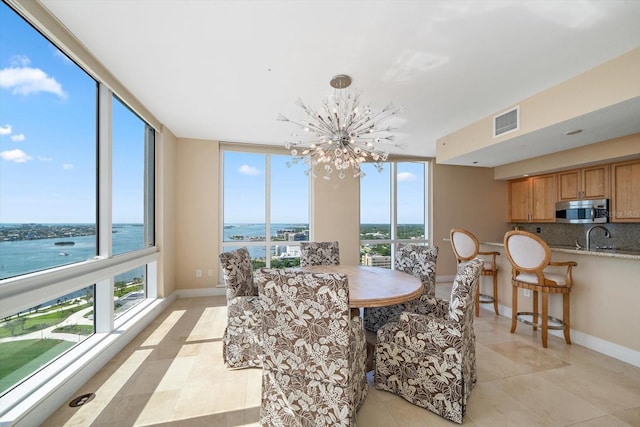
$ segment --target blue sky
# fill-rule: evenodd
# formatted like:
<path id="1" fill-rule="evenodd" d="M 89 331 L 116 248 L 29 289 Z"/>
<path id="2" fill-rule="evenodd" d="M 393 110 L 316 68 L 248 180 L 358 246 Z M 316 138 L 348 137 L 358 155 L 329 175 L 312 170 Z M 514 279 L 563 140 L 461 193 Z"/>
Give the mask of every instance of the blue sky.
<path id="1" fill-rule="evenodd" d="M 265 219 L 265 155 L 249 153 L 225 152 L 224 157 L 225 168 L 224 173 L 225 190 L 224 195 L 224 223 L 263 223 Z M 290 160 L 290 156 L 272 156 L 272 174 L 271 207 L 272 223 L 308 223 L 308 203 L 309 181 L 304 172 L 306 167 L 302 162 L 287 168 L 286 163 Z M 367 175 L 361 179 L 361 222 L 366 223 L 389 223 L 390 213 L 390 170 L 388 166 L 379 174 L 373 165 L 364 165 L 363 169 Z M 398 167 L 398 223 L 424 223 L 424 187 L 420 178 L 424 173 L 424 166 L 420 163 L 400 163 Z M 340 179 L 334 174 L 331 179 Z"/>
<path id="2" fill-rule="evenodd" d="M 265 214 L 266 156 L 262 154 L 231 152 L 224 152 L 224 159 L 225 166 L 224 173 L 224 223 L 265 223 Z M 287 167 L 286 163 L 291 160 L 289 156 L 271 155 L 271 162 L 272 179 L 271 184 L 271 223 L 309 223 L 309 183 L 308 178 L 304 173 L 305 167 L 301 164 Z"/>
<path id="3" fill-rule="evenodd" d="M 424 174 L 424 164 L 404 162 L 397 165 L 397 224 L 419 224 L 424 223 L 424 184 L 422 178 Z M 361 179 L 360 191 L 361 195 L 361 223 L 370 224 L 390 224 L 390 168 L 386 165 L 382 172 L 378 172 L 373 164 L 365 164 L 362 169 L 367 175 Z"/>
<path id="4" fill-rule="evenodd" d="M 4 4 L 0 2 L 0 223 L 94 223 L 96 216 L 96 82 Z M 113 222 L 141 223 L 143 218 L 144 123 L 115 99 L 113 105 Z M 265 155 L 229 152 L 225 156 L 225 222 L 265 222 Z M 288 156 L 272 156 L 271 214 L 273 223 L 309 223 L 308 205 L 309 183 L 303 163 L 287 168 Z M 362 223 L 384 223 L 389 221 L 388 183 L 390 178 L 388 168 L 380 174 L 369 164 L 362 182 Z M 415 179 L 421 173 L 415 164 L 404 163 L 398 169 L 399 219 L 402 223 L 422 223 L 424 191 Z"/>
<path id="5" fill-rule="evenodd" d="M 96 216 L 96 82 L 8 7 L 0 2 L 0 222 L 71 222 L 94 223 Z M 139 152 L 144 148 L 139 141 L 144 137 L 144 126 L 130 111 L 114 103 L 114 183 L 113 222 L 142 222 L 142 174 L 143 164 Z"/>

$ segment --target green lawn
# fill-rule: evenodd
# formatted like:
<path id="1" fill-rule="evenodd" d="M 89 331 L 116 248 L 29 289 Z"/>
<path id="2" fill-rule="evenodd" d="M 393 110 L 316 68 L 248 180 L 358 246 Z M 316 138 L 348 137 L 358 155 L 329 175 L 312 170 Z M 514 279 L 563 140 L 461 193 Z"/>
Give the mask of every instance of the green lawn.
<path id="1" fill-rule="evenodd" d="M 93 325 L 67 325 L 55 329 L 51 332 L 56 333 L 65 333 L 88 336 L 94 333 L 94 329 Z"/>
<path id="2" fill-rule="evenodd" d="M 7 321 L 0 328 L 0 338 L 23 335 L 29 333 L 35 332 L 60 323 L 66 319 L 72 314 L 89 306 L 88 304 L 83 304 L 78 306 L 74 306 L 57 311 L 52 311 L 45 314 L 30 314 Z"/>
<path id="3" fill-rule="evenodd" d="M 74 345 L 74 343 L 68 341 L 53 339 L 32 339 L 28 340 L 22 340 L 0 343 L 0 394 L 22 380 Z"/>

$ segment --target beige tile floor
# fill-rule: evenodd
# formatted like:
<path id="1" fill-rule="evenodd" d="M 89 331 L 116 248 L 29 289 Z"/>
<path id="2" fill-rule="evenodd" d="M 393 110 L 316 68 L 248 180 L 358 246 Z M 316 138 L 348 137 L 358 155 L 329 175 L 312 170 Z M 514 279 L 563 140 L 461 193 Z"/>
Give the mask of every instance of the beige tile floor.
<path id="1" fill-rule="evenodd" d="M 80 408 L 61 407 L 45 422 L 46 426 L 258 426 L 261 370 L 251 369 L 230 371 L 224 367 L 221 355 L 221 338 L 226 321 L 225 297 L 178 299 L 94 377 L 78 390 L 77 395 L 95 392 L 96 398 Z M 550 336 L 548 349 L 542 349 L 538 335 L 525 325 L 519 325 L 516 334 L 509 334 L 510 320 L 493 315 L 489 310 L 482 310 L 476 321 L 478 382 L 471 395 L 463 425 L 471 426 L 640 426 L 640 369 L 577 345 L 566 345 L 562 339 Z M 390 393 L 375 390 L 370 376 L 370 389 L 365 403 L 357 415 L 358 427 L 406 427 L 455 425 Z M 448 295 L 447 285 L 438 284 L 438 296 Z"/>

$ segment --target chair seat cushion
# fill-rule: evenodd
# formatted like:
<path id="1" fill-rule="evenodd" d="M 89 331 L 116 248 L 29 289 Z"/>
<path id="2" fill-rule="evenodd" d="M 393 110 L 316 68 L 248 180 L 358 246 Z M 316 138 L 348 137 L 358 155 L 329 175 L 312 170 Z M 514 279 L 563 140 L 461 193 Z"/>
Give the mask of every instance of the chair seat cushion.
<path id="1" fill-rule="evenodd" d="M 519 273 L 515 278 L 516 281 L 518 281 L 530 284 L 538 284 L 538 278 L 536 274 L 532 273 Z M 557 286 L 566 286 L 567 282 L 566 280 L 566 276 L 560 274 L 550 273 L 545 272 L 544 275 L 545 278 L 552 281 L 556 283 Z"/>

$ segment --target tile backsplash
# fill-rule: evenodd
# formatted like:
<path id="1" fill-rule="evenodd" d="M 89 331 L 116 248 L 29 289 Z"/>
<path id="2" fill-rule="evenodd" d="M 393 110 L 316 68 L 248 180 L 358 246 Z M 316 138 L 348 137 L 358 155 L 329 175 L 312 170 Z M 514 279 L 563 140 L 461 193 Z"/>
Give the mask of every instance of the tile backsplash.
<path id="1" fill-rule="evenodd" d="M 517 226 L 521 229 L 529 232 L 537 234 L 551 246 L 562 245 L 575 245 L 576 239 L 584 246 L 586 245 L 586 231 L 593 225 L 589 224 L 538 223 L 512 223 L 512 227 Z M 620 250 L 640 250 L 640 223 L 608 223 L 602 224 L 610 231 L 611 237 L 606 239 L 604 230 L 597 229 L 592 231 L 590 238 L 592 247 L 599 246 L 612 246 Z M 540 232 L 536 232 L 539 228 Z"/>

